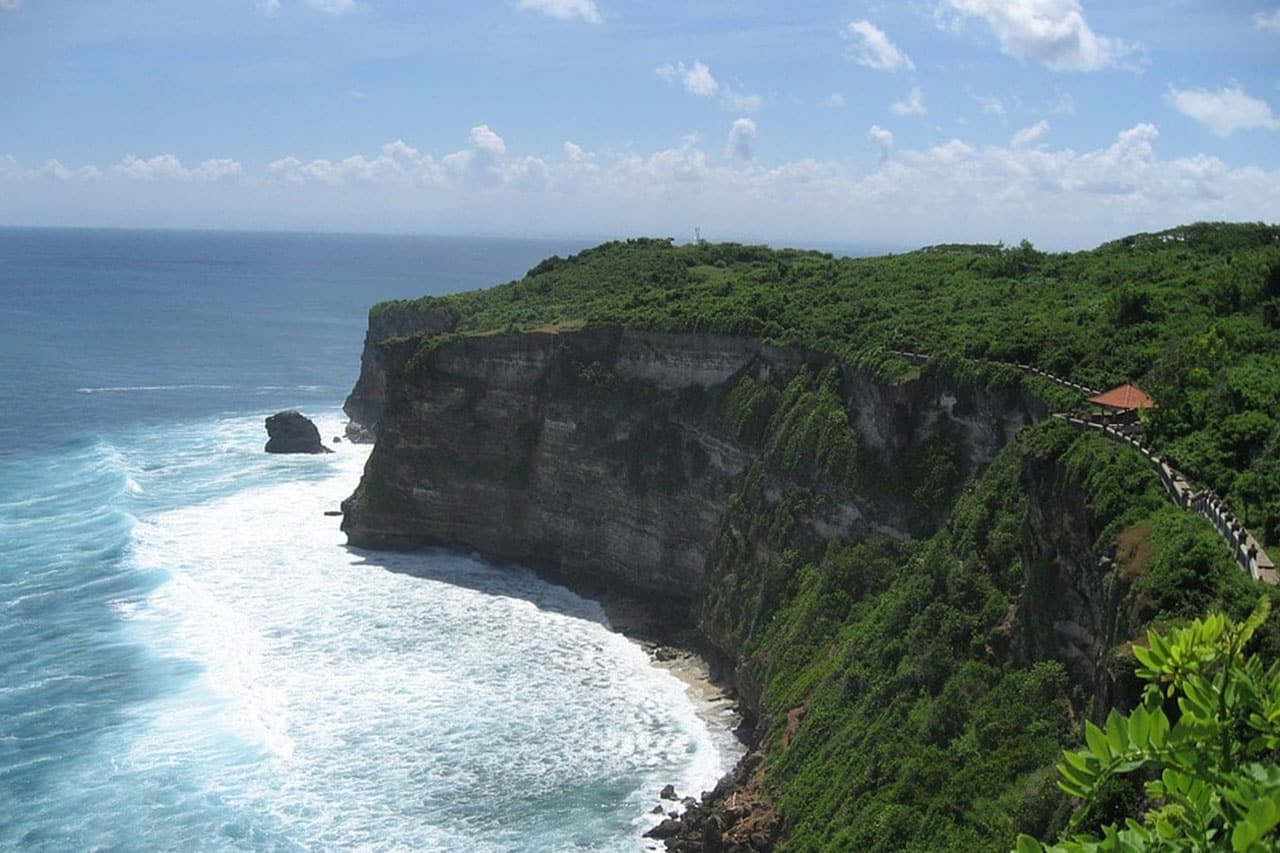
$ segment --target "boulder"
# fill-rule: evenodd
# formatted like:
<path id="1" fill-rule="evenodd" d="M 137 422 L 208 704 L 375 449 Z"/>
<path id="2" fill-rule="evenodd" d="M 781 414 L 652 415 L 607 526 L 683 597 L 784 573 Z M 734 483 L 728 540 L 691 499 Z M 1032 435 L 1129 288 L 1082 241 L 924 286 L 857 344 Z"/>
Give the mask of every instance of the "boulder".
<path id="1" fill-rule="evenodd" d="M 332 453 L 331 449 L 322 444 L 319 432 L 314 423 L 297 411 L 290 410 L 279 412 L 267 418 L 265 424 L 269 439 L 264 450 L 269 453 L 307 453 L 311 454 Z"/>

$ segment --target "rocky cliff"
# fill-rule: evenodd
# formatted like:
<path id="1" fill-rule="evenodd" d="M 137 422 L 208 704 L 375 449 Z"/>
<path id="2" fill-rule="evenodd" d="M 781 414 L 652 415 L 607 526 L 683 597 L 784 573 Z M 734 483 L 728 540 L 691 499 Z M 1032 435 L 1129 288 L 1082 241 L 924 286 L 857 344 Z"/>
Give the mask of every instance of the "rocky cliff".
<path id="1" fill-rule="evenodd" d="M 492 558 L 531 564 L 572 581 L 604 585 L 691 604 L 705 593 L 707 554 L 730 499 L 748 468 L 768 451 L 760 435 L 733 423 L 727 408 L 742 382 L 780 392 L 832 365 L 821 354 L 773 347 L 751 338 L 596 328 L 564 333 L 502 334 L 457 338 L 430 349 L 410 345 L 383 347 L 372 376 L 362 376 L 356 410 L 379 424 L 378 440 L 359 491 L 347 502 L 344 528 L 353 544 L 384 548 L 436 544 L 478 551 Z M 945 513 L 945 499 L 923 504 L 891 472 L 917 470 L 935 453 L 949 466 L 948 491 L 992 458 L 1020 427 L 1044 413 L 1019 393 L 950 387 L 936 378 L 887 383 L 857 369 L 837 369 L 838 394 L 856 445 L 858 481 L 814 482 L 830 498 L 804 512 L 803 524 L 819 539 L 859 539 L 875 531 L 901 537 L 933 528 Z M 770 471 L 767 488 L 779 499 L 793 482 L 812 481 L 817 470 Z"/>
<path id="2" fill-rule="evenodd" d="M 1065 469 L 1052 453 L 1003 454 L 999 474 L 957 505 L 957 500 L 1025 426 L 1046 418 L 1045 406 L 1018 386 L 999 388 L 924 370 L 893 381 L 801 348 L 781 348 L 750 337 L 663 333 L 599 326 L 580 330 L 391 340 L 369 356 L 350 408 L 377 425 L 377 440 L 360 486 L 344 505 L 343 527 L 353 545 L 372 547 L 448 546 L 532 566 L 587 591 L 617 590 L 658 603 L 671 629 L 694 625 L 701 639 L 728 658 L 745 709 L 761 718 L 757 751 L 682 828 L 676 849 L 705 850 L 704 837 L 722 837 L 723 849 L 749 849 L 784 832 L 783 819 L 762 793 L 769 777 L 785 810 L 786 772 L 827 774 L 814 755 L 832 754 L 805 737 L 807 701 L 769 684 L 804 683 L 815 652 L 833 639 L 786 640 L 820 627 L 806 607 L 831 617 L 827 596 L 835 594 L 849 621 L 878 589 L 892 592 L 883 605 L 921 634 L 912 642 L 882 638 L 878 674 L 851 658 L 849 675 L 834 677 L 863 716 L 890 700 L 857 699 L 880 679 L 889 695 L 938 704 L 929 714 L 966 719 L 944 696 L 965 655 L 1002 667 L 1060 661 L 1080 697 L 1112 704 L 1121 693 L 1109 655 L 1130 629 L 1116 603 L 1125 593 L 1081 473 Z M 1043 719 L 1034 747 L 1006 747 L 1005 766 L 1031 768 L 1052 760 L 1055 726 L 1065 724 L 1052 672 L 1036 670 L 1021 690 Z M 833 559 L 855 565 L 835 589 L 821 577 Z M 859 546 L 889 567 L 858 580 Z M 796 770 L 773 770 L 764 755 L 794 751 Z M 1051 818 L 1041 808 L 1017 828 L 1042 829 Z M 1063 426 L 1054 440 L 1070 443 L 1079 437 Z M 968 515 L 959 526 L 948 520 L 960 504 Z M 834 818 L 817 812 L 806 819 L 821 827 Z M 901 595 L 917 603 L 904 610 L 891 600 Z M 803 832 L 803 808 L 791 810 Z"/>
<path id="3" fill-rule="evenodd" d="M 349 440 L 367 442 L 373 440 L 386 396 L 386 372 L 381 362 L 383 351 L 381 344 L 386 341 L 425 333 L 433 334 L 451 331 L 457 323 L 457 311 L 446 304 L 430 299 L 425 300 L 380 303 L 371 308 L 362 353 L 360 371 L 356 384 L 344 403 L 344 410 L 350 419 L 346 429 Z"/>

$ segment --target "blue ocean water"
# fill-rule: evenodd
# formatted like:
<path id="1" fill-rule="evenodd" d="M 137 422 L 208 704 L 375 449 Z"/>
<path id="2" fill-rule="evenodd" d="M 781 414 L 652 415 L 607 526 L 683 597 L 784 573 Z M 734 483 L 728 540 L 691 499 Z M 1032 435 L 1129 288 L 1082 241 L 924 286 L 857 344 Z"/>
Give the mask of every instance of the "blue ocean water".
<path id="1" fill-rule="evenodd" d="M 322 458 L 264 455 L 263 417 L 287 406 L 315 417 L 325 438 L 342 434 L 341 401 L 355 379 L 368 306 L 378 300 L 473 288 L 516 277 L 544 256 L 582 248 L 566 242 L 312 235 L 0 229 L 0 804 L 0 850 L 402 850 L 481 851 L 639 850 L 661 785 L 673 781 L 683 793 L 711 787 L 737 756 L 728 711 L 702 702 L 635 645 L 608 630 L 599 607 L 524 571 L 445 552 L 388 555 L 347 549 L 333 519 L 322 515 L 353 490 L 369 449 L 343 442 Z"/>

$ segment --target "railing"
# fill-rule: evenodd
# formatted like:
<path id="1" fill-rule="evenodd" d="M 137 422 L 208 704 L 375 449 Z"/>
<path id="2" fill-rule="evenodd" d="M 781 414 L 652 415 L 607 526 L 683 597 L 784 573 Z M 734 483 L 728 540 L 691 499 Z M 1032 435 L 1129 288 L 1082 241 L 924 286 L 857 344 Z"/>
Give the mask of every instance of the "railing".
<path id="1" fill-rule="evenodd" d="M 1260 544 L 1236 518 L 1224 500 L 1210 490 L 1194 491 L 1184 476 L 1133 436 L 1109 424 L 1092 419 L 1071 415 L 1054 415 L 1059 418 L 1085 431 L 1095 431 L 1112 440 L 1130 445 L 1147 459 L 1157 474 L 1169 499 L 1180 507 L 1203 516 L 1210 521 L 1229 547 L 1236 561 L 1246 573 L 1256 580 L 1276 586 L 1280 579 L 1274 564 Z"/>
<path id="2" fill-rule="evenodd" d="M 1011 367 L 1045 378 L 1063 387 L 1091 396 L 1101 393 L 1100 391 L 1067 378 L 1059 376 L 1050 372 L 1029 364 L 1009 362 L 988 359 L 989 363 Z M 889 350 L 894 354 L 904 358 L 914 365 L 922 365 L 929 360 L 930 355 L 908 351 Z"/>
<path id="3" fill-rule="evenodd" d="M 1064 414 L 1053 415 L 1086 431 L 1093 430 L 1112 440 L 1130 445 L 1147 459 L 1160 480 L 1167 496 L 1175 505 L 1203 516 L 1211 522 L 1229 547 L 1241 568 L 1254 579 L 1273 585 L 1280 583 L 1280 577 L 1273 562 L 1255 538 L 1245 529 L 1222 499 L 1210 490 L 1193 491 L 1186 478 L 1139 440 L 1140 428 L 1135 424 L 1118 425 L 1110 423 L 1106 417 L 1096 419 Z M 1064 387 L 1089 396 L 1098 395 L 1100 391 L 1028 364 L 995 361 L 991 363 L 1012 367 L 1049 380 Z M 929 360 L 929 355 L 907 351 L 889 350 L 894 354 L 904 358 L 914 365 L 922 365 Z"/>

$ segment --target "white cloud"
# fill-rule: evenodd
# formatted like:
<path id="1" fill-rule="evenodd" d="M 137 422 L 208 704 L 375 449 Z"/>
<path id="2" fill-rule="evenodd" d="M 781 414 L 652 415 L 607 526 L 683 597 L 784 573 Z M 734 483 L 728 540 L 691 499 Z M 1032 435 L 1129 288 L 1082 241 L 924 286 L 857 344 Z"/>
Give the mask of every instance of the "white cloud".
<path id="1" fill-rule="evenodd" d="M 506 146 L 504 140 L 485 123 L 471 128 L 469 139 L 476 148 L 498 154 L 506 154 Z"/>
<path id="2" fill-rule="evenodd" d="M 1138 47 L 1095 33 L 1086 20 L 1079 0 L 946 0 L 951 8 L 964 15 L 983 18 L 994 32 L 1004 53 L 1017 58 L 1033 58 L 1055 71 L 1096 71 L 1104 68 L 1125 66 Z"/>
<path id="3" fill-rule="evenodd" d="M 692 66 L 687 66 L 682 62 L 674 64 L 668 63 L 662 65 L 655 69 L 656 76 L 670 83 L 680 83 L 688 93 L 700 97 L 709 98 L 718 93 L 720 87 L 707 65 L 695 60 Z"/>
<path id="4" fill-rule="evenodd" d="M 518 0 L 517 9 L 535 11 L 560 20 L 571 20 L 578 19 L 591 23 L 600 23 L 602 19 L 595 0 Z"/>
<path id="5" fill-rule="evenodd" d="M 762 162 L 747 124 L 739 125 L 738 141 L 752 141 L 749 161 L 742 147 L 708 153 L 696 136 L 650 152 L 586 148 L 570 142 L 553 158 L 538 158 L 474 145 L 452 153 L 429 154 L 400 139 L 366 153 L 307 161 L 285 156 L 255 174 L 230 159 L 212 159 L 190 167 L 171 155 L 126 158 L 104 170 L 52 161 L 26 165 L 0 153 L 0 224 L 68 224 L 65 211 L 89 211 L 76 224 L 170 225 L 184 227 L 256 227 L 377 230 L 389 225 L 424 232 L 463 228 L 482 233 L 527 233 L 531 221 L 544 233 L 671 233 L 697 221 L 729 239 L 839 241 L 856 232 L 864 240 L 906 243 L 1031 239 L 1042 247 L 1075 248 L 1126 234 L 1200 220 L 1272 220 L 1280 190 L 1280 169 L 1230 166 L 1211 154 L 1160 158 L 1158 128 L 1145 122 L 1122 130 L 1098 146 L 1081 151 L 1048 146 L 1044 135 L 1033 145 L 977 145 L 963 137 L 922 149 L 903 148 L 887 128 L 871 126 L 866 143 L 880 154 L 878 165 L 859 158 L 803 159 L 773 164 Z"/>
<path id="6" fill-rule="evenodd" d="M 1024 128 L 1015 133 L 1012 139 L 1012 145 L 1015 147 L 1021 147 L 1029 144 L 1039 139 L 1049 131 L 1050 125 L 1047 120 L 1041 120 L 1032 125 Z"/>
<path id="7" fill-rule="evenodd" d="M 753 148 L 758 129 L 755 121 L 749 118 L 739 118 L 734 121 L 729 133 L 726 150 L 729 156 L 740 160 L 749 161 L 755 157 Z"/>
<path id="8" fill-rule="evenodd" d="M 115 175 L 141 181 L 157 181 L 164 180 L 209 182 L 236 179 L 245 174 L 240 162 L 228 158 L 206 160 L 194 167 L 187 167 L 173 154 L 162 154 L 145 159 L 129 154 L 111 169 Z"/>
<path id="9" fill-rule="evenodd" d="M 20 8 L 22 4 L 22 0 L 0 0 L 0 11 L 15 11 Z"/>
<path id="10" fill-rule="evenodd" d="M 1048 108 L 1048 113 L 1056 115 L 1074 115 L 1076 112 L 1076 105 L 1073 96 L 1068 93 L 1064 93 L 1056 100 L 1051 103 Z"/>
<path id="11" fill-rule="evenodd" d="M 306 5 L 312 9 L 330 15 L 340 15 L 349 13 L 354 11 L 358 8 L 355 0 L 305 0 Z"/>
<path id="12" fill-rule="evenodd" d="M 1239 130 L 1252 129 L 1280 130 L 1280 119 L 1273 115 L 1269 105 L 1262 100 L 1248 96 L 1238 84 L 1213 91 L 1202 89 L 1180 90 L 1171 86 L 1165 97 L 1167 102 L 1185 115 L 1202 124 L 1217 136 L 1227 137 Z"/>
<path id="13" fill-rule="evenodd" d="M 724 108 L 732 112 L 756 112 L 762 107 L 762 99 L 759 95 L 740 92 L 725 84 L 721 89 L 721 103 Z"/>
<path id="14" fill-rule="evenodd" d="M 588 152 L 580 146 L 570 141 L 566 141 L 563 145 L 563 150 L 567 161 L 571 163 L 586 163 L 593 159 L 593 155 Z"/>
<path id="15" fill-rule="evenodd" d="M 894 143 L 894 137 L 891 132 L 876 125 L 873 125 L 868 132 L 868 139 L 880 148 L 880 161 L 882 165 L 890 159 L 893 151 Z"/>
<path id="16" fill-rule="evenodd" d="M 894 114 L 902 116 L 911 115 L 926 115 L 927 110 L 923 103 L 923 93 L 919 87 L 913 87 L 906 98 L 891 104 L 891 110 Z"/>
<path id="17" fill-rule="evenodd" d="M 274 15 L 280 11 L 280 0 L 258 0 L 257 7 L 260 12 L 267 15 Z"/>
<path id="18" fill-rule="evenodd" d="M 860 20 L 849 23 L 844 36 L 852 41 L 848 55 L 857 63 L 876 70 L 891 72 L 905 69 L 910 70 L 915 67 L 911 59 L 890 40 L 885 32 L 866 20 Z"/>
<path id="19" fill-rule="evenodd" d="M 1253 18 L 1255 26 L 1259 29 L 1275 33 L 1280 34 L 1280 7 L 1270 12 L 1259 12 L 1255 14 Z"/>
<path id="20" fill-rule="evenodd" d="M 841 108 L 845 106 L 846 102 L 844 96 L 838 93 L 834 93 L 824 100 L 824 105 L 831 108 Z"/>
<path id="21" fill-rule="evenodd" d="M 981 111 L 985 114 L 994 116 L 1004 119 L 1007 113 L 1006 108 L 1002 99 L 996 96 L 990 96 L 978 95 L 970 92 L 970 94 L 980 106 Z"/>

